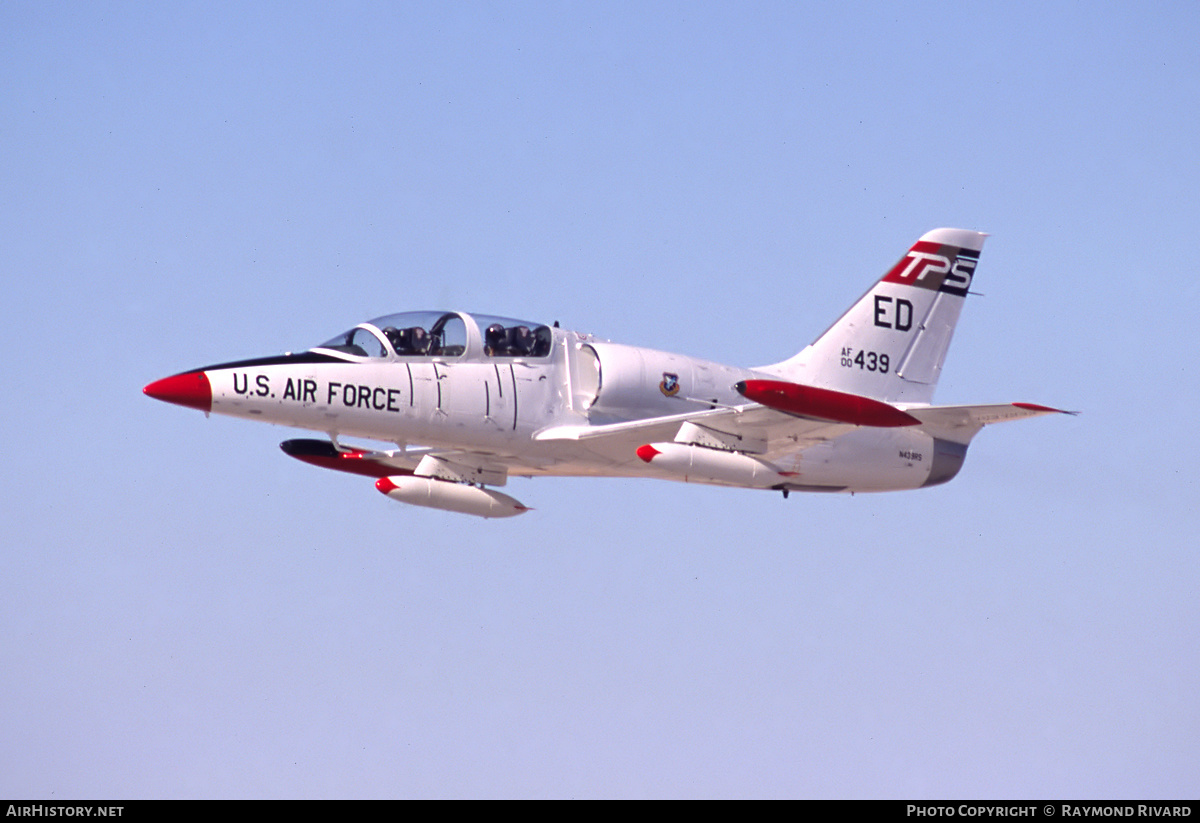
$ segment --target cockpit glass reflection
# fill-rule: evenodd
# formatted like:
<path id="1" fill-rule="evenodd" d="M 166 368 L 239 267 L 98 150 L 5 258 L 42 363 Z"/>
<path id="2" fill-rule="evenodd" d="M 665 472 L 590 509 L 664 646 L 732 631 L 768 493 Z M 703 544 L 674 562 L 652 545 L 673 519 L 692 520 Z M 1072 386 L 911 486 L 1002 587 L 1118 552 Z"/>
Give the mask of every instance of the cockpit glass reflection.
<path id="1" fill-rule="evenodd" d="M 550 355 L 553 343 L 553 332 L 549 326 L 508 318 L 485 315 L 466 315 L 456 312 L 418 311 L 383 316 L 362 324 L 316 347 L 358 357 L 394 357 L 402 358 L 425 357 L 454 358 L 545 358 Z"/>
<path id="2" fill-rule="evenodd" d="M 330 349 L 361 357 L 386 357 L 388 352 L 383 343 L 367 328 L 356 327 L 322 344 L 320 348 Z"/>

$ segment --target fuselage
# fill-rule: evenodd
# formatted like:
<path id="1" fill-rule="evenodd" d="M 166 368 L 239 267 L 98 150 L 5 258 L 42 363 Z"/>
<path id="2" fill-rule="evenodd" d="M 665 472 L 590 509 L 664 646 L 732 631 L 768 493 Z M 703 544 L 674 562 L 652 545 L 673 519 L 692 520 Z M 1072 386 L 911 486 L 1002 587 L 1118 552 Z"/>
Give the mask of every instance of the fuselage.
<path id="1" fill-rule="evenodd" d="M 192 381 L 192 402 L 174 400 L 206 411 L 322 432 L 333 438 L 351 437 L 474 454 L 501 462 L 509 474 L 639 476 L 743 486 L 763 486 L 736 466 L 711 471 L 690 462 L 685 470 L 663 458 L 657 466 L 637 457 L 638 437 L 621 448 L 595 447 L 587 439 L 541 438 L 543 432 L 606 426 L 747 405 L 734 387 L 740 381 L 772 377 L 768 371 L 734 367 L 683 355 L 615 343 L 557 327 L 458 312 L 415 312 L 372 319 L 306 352 L 217 364 L 166 379 Z M 862 428 L 828 442 L 766 450 L 771 463 L 788 474 L 790 487 L 809 490 L 876 491 L 919 487 L 951 477 L 930 436 L 918 430 Z M 705 450 L 699 456 L 725 462 L 732 459 Z"/>

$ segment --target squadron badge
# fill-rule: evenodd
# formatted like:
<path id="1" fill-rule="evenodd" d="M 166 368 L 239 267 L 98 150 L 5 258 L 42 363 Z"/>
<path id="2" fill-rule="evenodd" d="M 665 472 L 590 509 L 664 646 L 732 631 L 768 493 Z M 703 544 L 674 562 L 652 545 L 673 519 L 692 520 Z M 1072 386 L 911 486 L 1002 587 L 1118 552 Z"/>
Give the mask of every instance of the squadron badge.
<path id="1" fill-rule="evenodd" d="M 663 379 L 659 385 L 660 390 L 666 397 L 674 397 L 680 390 L 678 374 L 663 372 Z"/>

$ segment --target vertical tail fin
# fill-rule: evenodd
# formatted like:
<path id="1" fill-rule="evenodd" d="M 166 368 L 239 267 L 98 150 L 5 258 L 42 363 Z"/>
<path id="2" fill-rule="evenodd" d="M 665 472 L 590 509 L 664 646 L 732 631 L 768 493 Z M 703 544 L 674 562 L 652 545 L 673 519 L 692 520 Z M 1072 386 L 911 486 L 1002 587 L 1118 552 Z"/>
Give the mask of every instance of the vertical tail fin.
<path id="1" fill-rule="evenodd" d="M 789 360 L 759 369 L 797 383 L 837 390 L 893 402 L 930 403 L 963 303 L 968 292 L 986 234 L 970 230 L 942 228 L 925 233 L 883 277 L 816 341 Z"/>

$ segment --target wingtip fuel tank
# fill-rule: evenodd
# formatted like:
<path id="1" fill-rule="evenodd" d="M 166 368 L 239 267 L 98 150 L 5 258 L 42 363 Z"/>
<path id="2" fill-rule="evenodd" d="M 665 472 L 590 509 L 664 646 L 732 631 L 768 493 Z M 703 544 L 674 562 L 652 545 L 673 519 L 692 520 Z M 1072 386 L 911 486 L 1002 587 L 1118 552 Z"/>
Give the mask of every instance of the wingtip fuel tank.
<path id="1" fill-rule="evenodd" d="M 888 403 L 863 396 L 779 380 L 749 379 L 735 383 L 735 390 L 746 398 L 778 411 L 804 418 L 872 427 L 896 428 L 920 425 L 920 420 Z"/>

